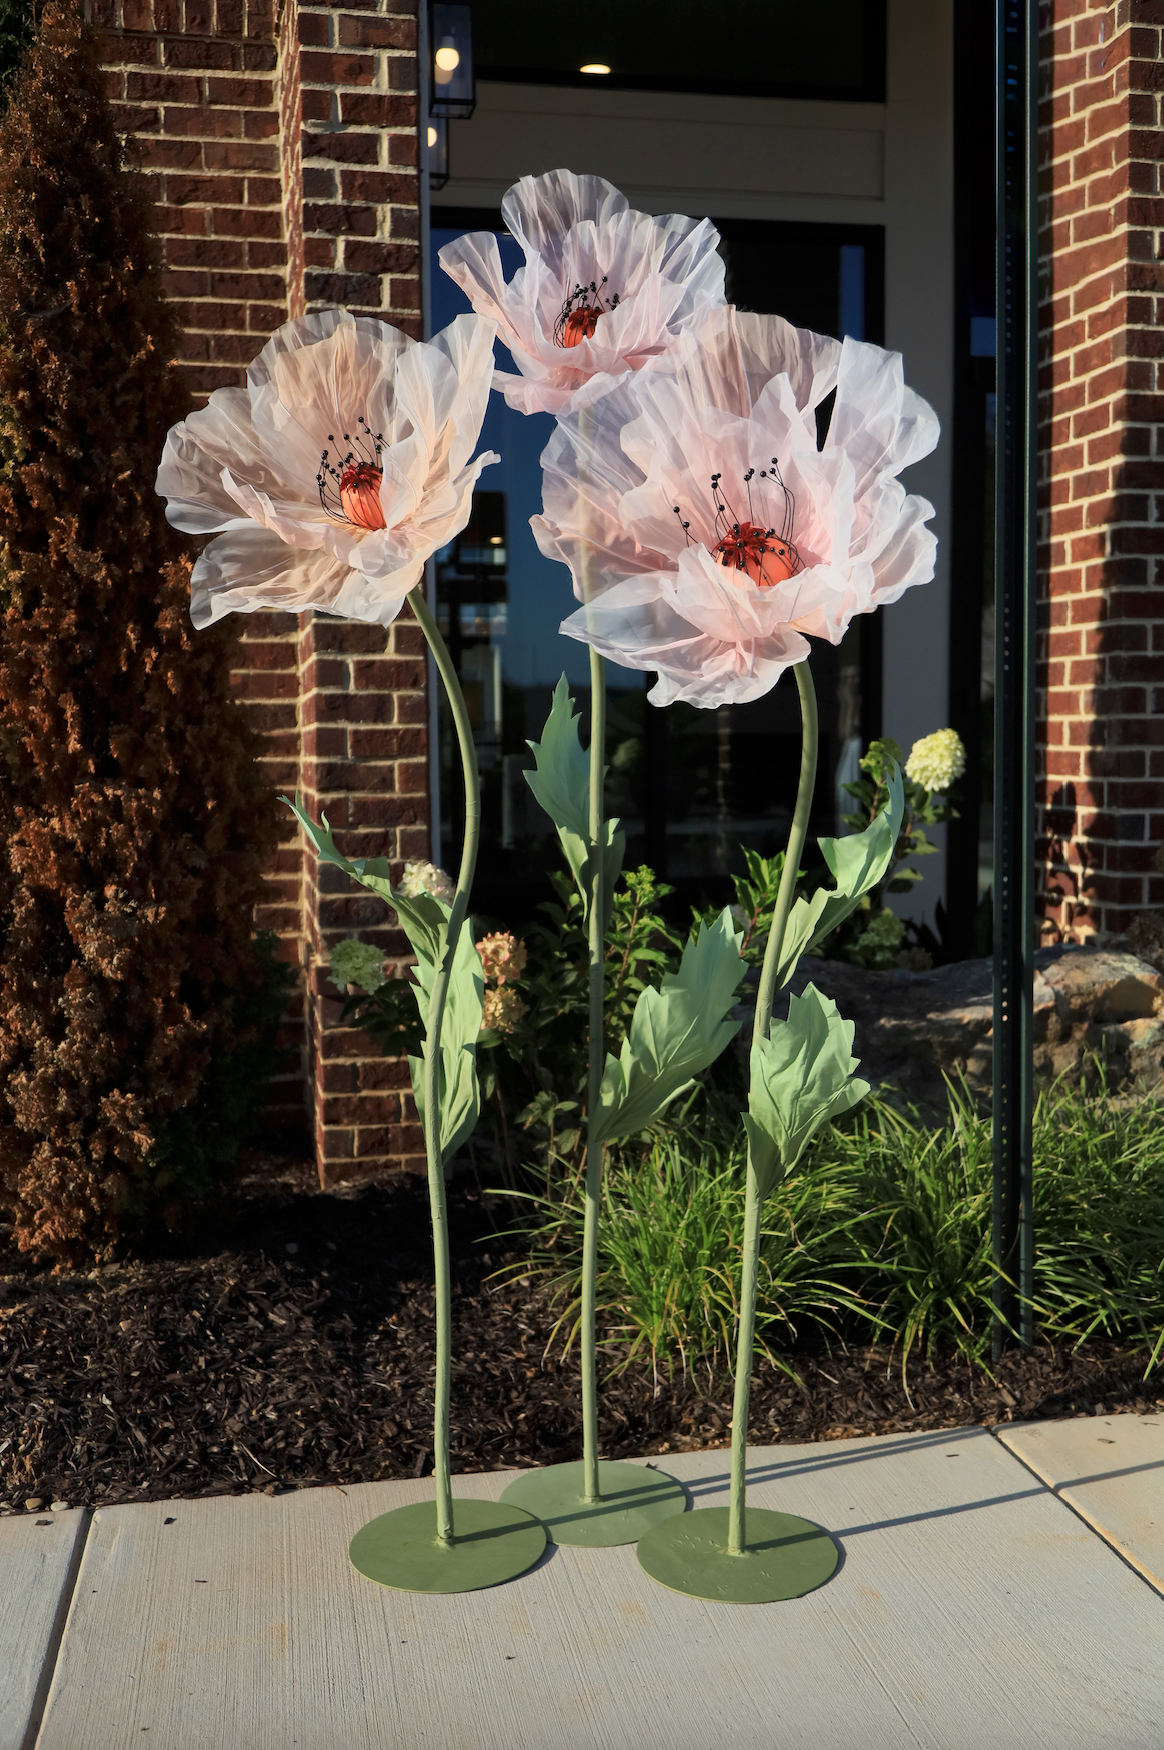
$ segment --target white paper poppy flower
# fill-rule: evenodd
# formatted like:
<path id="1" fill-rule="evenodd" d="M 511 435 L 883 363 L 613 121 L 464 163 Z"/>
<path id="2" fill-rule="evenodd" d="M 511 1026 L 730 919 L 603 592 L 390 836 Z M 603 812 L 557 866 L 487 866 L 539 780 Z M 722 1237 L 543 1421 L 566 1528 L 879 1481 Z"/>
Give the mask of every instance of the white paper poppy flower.
<path id="1" fill-rule="evenodd" d="M 155 483 L 172 525 L 195 535 L 215 534 L 193 568 L 191 616 L 200 629 L 233 611 L 310 609 L 387 625 L 422 575 L 426 558 L 466 526 L 479 471 L 499 458 L 490 451 L 470 461 L 486 408 L 492 373 L 493 323 L 462 315 L 430 343 L 417 343 L 380 321 L 335 308 L 292 321 L 276 332 L 248 370 L 246 389 L 217 389 L 206 406 L 171 429 Z"/>
<path id="2" fill-rule="evenodd" d="M 507 192 L 501 207 L 506 224 L 525 252 L 525 266 L 506 284 L 495 234 L 475 233 L 453 241 L 440 250 L 441 265 L 464 290 L 478 313 L 493 319 L 521 374 L 497 372 L 493 381 L 513 408 L 526 413 L 546 411 L 559 415 L 591 403 L 631 373 L 668 353 L 684 326 L 724 301 L 724 264 L 717 252 L 719 237 L 711 222 L 678 215 L 653 217 L 630 210 L 626 198 L 603 178 L 558 170 L 538 177 L 526 176 Z"/>
<path id="3" fill-rule="evenodd" d="M 838 644 L 854 615 L 870 611 L 933 576 L 936 540 L 924 524 L 934 507 L 906 493 L 896 474 L 934 449 L 940 428 L 931 408 L 904 385 L 901 356 L 851 339 L 841 343 L 793 328 L 778 317 L 741 314 L 728 307 L 686 333 L 669 373 L 638 373 L 595 405 L 562 419 L 542 457 L 544 514 L 530 520 L 542 552 L 569 565 L 583 607 L 560 628 L 625 666 L 658 671 L 650 699 L 661 706 L 679 698 L 709 708 L 766 694 L 789 665 L 807 657 L 809 634 Z M 834 388 L 837 394 L 824 447 L 818 449 L 816 409 Z"/>

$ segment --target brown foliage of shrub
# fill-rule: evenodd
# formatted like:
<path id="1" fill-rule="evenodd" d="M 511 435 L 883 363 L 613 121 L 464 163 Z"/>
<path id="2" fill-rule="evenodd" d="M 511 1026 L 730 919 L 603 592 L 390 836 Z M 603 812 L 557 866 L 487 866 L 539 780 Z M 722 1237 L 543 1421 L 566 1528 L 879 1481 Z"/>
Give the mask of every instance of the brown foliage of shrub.
<path id="1" fill-rule="evenodd" d="M 160 1126 L 195 1098 L 211 1056 L 238 1045 L 233 1018 L 258 978 L 251 924 L 278 806 L 254 763 L 255 742 L 228 690 L 234 635 L 218 630 L 194 634 L 188 615 L 188 563 L 152 488 L 165 432 L 188 405 L 172 360 L 177 330 L 162 297 L 159 256 L 144 179 L 125 162 L 104 94 L 96 36 L 68 6 L 48 6 L 0 125 L 0 835 L 0 1188 L 23 1249 L 69 1261 L 102 1249 L 176 1196 L 150 1161 Z"/>

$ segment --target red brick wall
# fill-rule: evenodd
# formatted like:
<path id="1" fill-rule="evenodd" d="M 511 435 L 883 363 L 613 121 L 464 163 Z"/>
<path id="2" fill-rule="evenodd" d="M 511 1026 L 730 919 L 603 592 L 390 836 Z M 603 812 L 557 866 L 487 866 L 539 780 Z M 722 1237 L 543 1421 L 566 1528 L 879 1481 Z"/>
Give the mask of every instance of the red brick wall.
<path id="1" fill-rule="evenodd" d="M 389 630 L 320 616 L 304 616 L 299 645 L 299 689 L 304 803 L 315 820 L 325 813 L 342 849 L 351 857 L 389 856 L 398 878 L 405 860 L 428 857 L 426 661 L 423 634 L 406 608 Z M 354 934 L 381 947 L 399 971 L 410 950 L 379 898 L 354 884 L 340 870 L 309 857 L 304 866 L 305 963 L 308 967 L 307 1046 L 312 1128 L 321 1180 L 325 1183 L 390 1162 L 423 1171 L 425 1146 L 412 1102 L 407 1062 L 385 1060 L 359 1031 L 339 1026 L 344 997 L 325 970 L 330 950 L 341 939 Z"/>
<path id="2" fill-rule="evenodd" d="M 302 169 L 306 307 L 329 303 L 380 316 L 418 339 L 421 333 L 417 151 L 416 7 L 403 0 L 341 6 L 299 5 L 299 74 L 302 90 Z"/>
<path id="3" fill-rule="evenodd" d="M 287 314 L 290 319 L 305 313 L 304 275 L 305 265 L 301 144 L 303 113 L 298 47 L 299 11 L 297 0 L 282 0 L 278 26 L 278 70 L 276 87 L 282 194 L 283 236 L 285 241 L 287 288 Z"/>
<path id="4" fill-rule="evenodd" d="M 1043 9 L 1041 130 L 1040 395 L 1042 621 L 1038 668 L 1045 935 L 1078 938 L 1126 929 L 1139 908 L 1164 905 L 1164 879 L 1152 870 L 1153 849 L 1164 836 L 1164 501 L 1164 260 L 1164 191 L 1161 187 L 1164 4 L 1159 0 L 1125 0 L 1105 7 L 1088 0 L 1055 0 Z"/>
<path id="5" fill-rule="evenodd" d="M 107 29 L 108 83 L 120 126 L 136 139 L 143 164 L 156 184 L 158 230 L 163 233 L 167 288 L 185 329 L 180 361 L 196 394 L 240 380 L 239 371 L 286 316 L 286 252 L 283 244 L 277 115 L 272 105 L 276 57 L 271 0 L 92 0 L 91 17 Z"/>
<path id="6" fill-rule="evenodd" d="M 380 317 L 417 338 L 421 335 L 418 238 L 416 13 L 407 3 L 312 5 L 300 0 L 297 10 L 297 84 L 303 125 L 299 153 L 303 250 L 302 309 L 337 303 Z M 301 777 L 306 803 L 315 818 L 325 811 L 342 848 L 351 856 L 388 856 L 397 864 L 428 855 L 426 680 L 422 633 L 406 614 L 389 630 L 303 615 L 297 644 Z M 406 1063 L 387 1062 L 361 1033 L 338 1026 L 342 1002 L 325 969 L 335 942 L 357 932 L 398 961 L 409 945 L 400 933 L 389 929 L 381 902 L 310 856 L 303 864 L 301 952 L 306 975 L 305 1083 L 317 1161 L 324 1182 L 386 1163 L 423 1169 L 423 1141 L 412 1104 Z"/>
<path id="7" fill-rule="evenodd" d="M 380 316 L 417 337 L 421 331 L 418 238 L 416 8 L 393 0 L 349 0 L 343 7 L 267 0 L 91 0 L 90 16 L 106 29 L 109 86 L 121 127 L 135 138 L 155 190 L 168 286 L 185 329 L 179 358 L 197 400 L 219 386 L 236 384 L 273 329 L 292 316 L 330 302 Z M 314 813 L 324 810 L 351 855 L 387 855 L 397 863 L 427 855 L 426 669 L 421 632 L 407 613 L 390 631 L 309 615 L 258 614 L 241 618 L 236 688 L 266 743 L 264 763 L 272 785 L 287 795 L 301 786 Z M 276 930 L 303 979 L 284 1026 L 284 1067 L 271 1093 L 272 1133 L 306 1122 L 325 1180 L 386 1164 L 422 1166 L 423 1144 L 411 1102 L 406 1065 L 388 1063 L 363 1035 L 337 1025 L 343 998 L 327 983 L 326 957 L 335 941 L 356 930 L 396 958 L 407 951 L 405 938 L 386 928 L 384 907 L 305 854 L 291 813 L 270 874 L 270 900 L 257 914 L 256 927 Z"/>

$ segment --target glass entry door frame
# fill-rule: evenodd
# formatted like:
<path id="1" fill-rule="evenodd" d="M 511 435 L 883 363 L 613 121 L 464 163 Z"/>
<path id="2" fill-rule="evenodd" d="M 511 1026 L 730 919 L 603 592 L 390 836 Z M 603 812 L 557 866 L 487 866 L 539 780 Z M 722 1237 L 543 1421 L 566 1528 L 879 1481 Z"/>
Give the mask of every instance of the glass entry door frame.
<path id="1" fill-rule="evenodd" d="M 503 462 L 483 473 L 470 527 L 435 558 L 435 610 L 453 652 L 474 721 L 482 770 L 484 830 L 474 909 L 496 923 L 518 926 L 550 891 L 546 871 L 556 863 L 556 843 L 521 774 L 533 762 L 526 743 L 540 735 L 558 674 L 566 673 L 584 727 L 589 715 L 587 649 L 556 630 L 575 605 L 567 570 L 538 553 L 527 520 L 541 508 L 540 455 L 554 428 L 550 416 L 516 414 L 493 394 L 479 445 L 500 452 Z M 771 855 L 786 840 L 799 764 L 799 710 L 789 677 L 763 700 L 711 712 L 680 704 L 657 710 L 645 698 L 654 677 L 609 665 L 608 812 L 620 815 L 627 834 L 627 866 L 647 863 L 677 890 L 677 903 L 723 903 L 731 897 L 730 875 L 743 871 L 744 844 Z M 771 308 L 780 282 L 793 302 L 780 312 L 797 325 L 880 341 L 884 322 L 884 232 L 878 226 L 719 219 L 731 298 L 742 307 Z M 881 684 L 880 616 L 864 616 L 838 649 L 814 639 L 812 662 L 822 705 L 822 762 L 812 825 L 815 833 L 835 833 L 847 803 L 838 786 L 854 772 L 861 748 L 880 732 Z M 441 245 L 467 230 L 495 230 L 508 278 L 523 259 L 496 210 L 437 207 L 432 209 L 428 263 L 432 331 L 439 331 L 469 304 L 435 259 Z M 457 840 L 456 789 L 439 767 L 432 788 L 443 817 L 440 847 L 447 858 Z M 441 729 L 441 768 L 452 760 L 449 725 Z M 514 368 L 499 344 L 498 363 Z"/>

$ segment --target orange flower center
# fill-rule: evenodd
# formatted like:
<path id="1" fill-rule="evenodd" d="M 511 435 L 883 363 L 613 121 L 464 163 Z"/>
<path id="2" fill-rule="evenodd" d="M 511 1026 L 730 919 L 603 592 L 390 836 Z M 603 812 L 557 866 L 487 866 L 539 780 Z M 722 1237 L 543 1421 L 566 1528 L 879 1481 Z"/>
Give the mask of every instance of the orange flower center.
<path id="1" fill-rule="evenodd" d="M 383 433 L 373 433 L 361 414 L 357 419 L 355 437 L 344 431 L 343 442 L 351 447 L 333 457 L 329 449 L 323 449 L 316 479 L 322 509 L 331 518 L 371 532 L 387 528 L 379 496 L 383 473 L 380 463 L 383 446 Z M 329 445 L 337 442 L 335 434 L 328 434 Z"/>
<path id="2" fill-rule="evenodd" d="M 341 473 L 338 487 L 341 506 L 348 521 L 359 527 L 372 530 L 385 529 L 386 524 L 379 496 L 379 491 L 383 476 L 382 470 L 365 461 L 348 464 Z"/>
<path id="3" fill-rule="evenodd" d="M 777 458 L 772 457 L 770 467 L 757 471 L 753 465 L 742 476 L 748 512 L 747 520 L 740 520 L 724 492 L 722 471 L 711 475 L 711 496 L 714 509 L 714 536 L 707 540 L 706 548 L 721 567 L 743 573 L 756 587 L 769 588 L 792 577 L 803 569 L 803 562 L 792 539 L 795 503 L 783 480 Z M 761 509 L 779 509 L 779 529 L 755 522 L 757 508 L 753 501 L 753 482 Z M 688 546 L 700 544 L 691 536 L 691 519 L 685 519 L 680 505 L 672 506 Z"/>
<path id="4" fill-rule="evenodd" d="M 792 576 L 797 568 L 790 543 L 777 537 L 773 531 L 747 521 L 732 528 L 711 551 L 721 566 L 746 573 L 752 582 L 762 588 L 770 587 Z"/>
<path id="5" fill-rule="evenodd" d="M 604 312 L 594 307 L 574 309 L 566 316 L 562 326 L 559 344 L 566 348 L 572 348 L 591 338 L 595 332 L 599 318 Z"/>
<path id="6" fill-rule="evenodd" d="M 574 290 L 566 299 L 558 316 L 554 330 L 555 343 L 564 348 L 574 348 L 593 337 L 599 318 L 617 307 L 620 296 L 616 293 L 608 300 L 601 289 L 608 283 L 604 275 L 601 282 L 592 281 L 588 286 L 576 285 Z"/>

